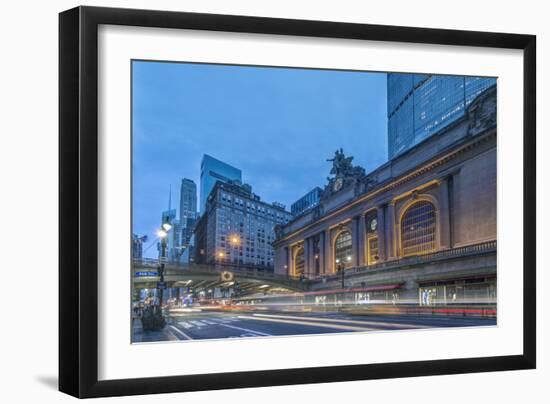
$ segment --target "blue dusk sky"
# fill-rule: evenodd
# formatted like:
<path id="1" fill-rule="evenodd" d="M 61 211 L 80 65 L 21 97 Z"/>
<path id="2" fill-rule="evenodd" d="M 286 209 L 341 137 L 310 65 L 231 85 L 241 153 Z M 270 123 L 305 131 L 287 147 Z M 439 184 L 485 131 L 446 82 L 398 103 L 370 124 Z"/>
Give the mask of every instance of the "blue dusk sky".
<path id="1" fill-rule="evenodd" d="M 343 148 L 346 155 L 354 155 L 353 164 L 362 166 L 369 172 L 387 161 L 387 124 L 386 73 L 378 73 L 201 64 L 133 61 L 133 233 L 150 236 L 147 246 L 155 239 L 154 233 L 160 224 L 162 211 L 168 208 L 169 190 L 172 186 L 172 208 L 179 208 L 179 191 L 182 177 L 194 180 L 200 193 L 200 164 L 203 154 L 208 154 L 242 170 L 244 180 L 263 201 L 284 203 L 289 211 L 292 203 L 316 186 L 324 187 L 331 165 L 326 159 L 332 158 L 336 148 Z M 157 252 L 153 246 L 145 255 L 156 256 Z"/>

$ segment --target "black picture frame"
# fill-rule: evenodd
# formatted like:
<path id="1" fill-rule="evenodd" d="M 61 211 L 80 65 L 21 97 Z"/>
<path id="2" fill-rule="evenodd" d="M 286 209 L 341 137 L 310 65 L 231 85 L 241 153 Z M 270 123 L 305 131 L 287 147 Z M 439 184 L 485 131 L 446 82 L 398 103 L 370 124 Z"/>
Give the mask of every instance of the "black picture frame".
<path id="1" fill-rule="evenodd" d="M 143 10 L 84 7 L 76 7 L 59 15 L 59 262 L 59 390 L 80 398 L 283 385 L 495 371 L 536 368 L 536 152 L 536 36 L 528 35 L 403 27 L 316 21 Z M 100 24 L 235 32 L 447 45 L 518 49 L 523 51 L 524 69 L 523 88 L 523 179 L 524 226 L 523 243 L 523 355 L 473 358 L 290 369 L 98 381 L 98 121 L 98 28 Z"/>

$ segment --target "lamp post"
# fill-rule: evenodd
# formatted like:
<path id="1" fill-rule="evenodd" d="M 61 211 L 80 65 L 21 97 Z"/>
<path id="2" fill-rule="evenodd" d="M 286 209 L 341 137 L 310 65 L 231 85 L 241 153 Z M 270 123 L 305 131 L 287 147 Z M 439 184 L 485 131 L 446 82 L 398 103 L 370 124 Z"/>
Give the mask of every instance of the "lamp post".
<path id="1" fill-rule="evenodd" d="M 339 258 L 336 259 L 337 270 L 340 272 L 341 276 L 341 288 L 344 289 L 345 287 L 345 265 L 344 261 Z M 350 263 L 352 259 L 352 255 L 349 255 L 345 257 L 345 262 Z"/>
<path id="2" fill-rule="evenodd" d="M 157 284 L 158 293 L 159 297 L 159 311 L 162 316 L 163 295 L 164 285 L 164 271 L 165 267 L 166 255 L 167 239 L 168 233 L 172 227 L 170 223 L 168 218 L 165 218 L 157 234 L 161 241 L 161 247 L 159 259 L 159 284 Z"/>

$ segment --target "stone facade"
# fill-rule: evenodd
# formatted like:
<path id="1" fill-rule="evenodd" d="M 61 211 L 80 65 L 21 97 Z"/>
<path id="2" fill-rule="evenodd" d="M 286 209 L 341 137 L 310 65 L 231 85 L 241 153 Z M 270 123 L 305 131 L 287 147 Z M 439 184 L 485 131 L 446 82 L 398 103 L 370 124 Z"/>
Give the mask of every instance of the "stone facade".
<path id="1" fill-rule="evenodd" d="M 469 107 L 468 113 L 459 121 L 368 174 L 351 164 L 351 159 L 338 150 L 333 161 L 333 177 L 329 178 L 320 203 L 315 209 L 295 218 L 278 231 L 275 243 L 275 273 L 306 277 L 313 281 L 313 288 L 331 286 L 331 280 L 342 268 L 349 277 L 350 286 L 383 282 L 402 285 L 411 297 L 417 292 L 423 276 L 429 273 L 435 279 L 439 271 L 451 278 L 462 276 L 472 258 L 469 252 L 461 268 L 460 248 L 477 245 L 490 246 L 487 251 L 475 250 L 483 255 L 482 263 L 466 276 L 496 276 L 497 193 L 496 172 L 496 88 L 485 90 Z M 435 266 L 426 262 L 419 266 L 395 269 L 401 262 L 440 253 L 449 252 L 448 259 L 438 260 Z M 345 256 L 335 246 L 341 234 L 351 235 L 351 252 Z"/>

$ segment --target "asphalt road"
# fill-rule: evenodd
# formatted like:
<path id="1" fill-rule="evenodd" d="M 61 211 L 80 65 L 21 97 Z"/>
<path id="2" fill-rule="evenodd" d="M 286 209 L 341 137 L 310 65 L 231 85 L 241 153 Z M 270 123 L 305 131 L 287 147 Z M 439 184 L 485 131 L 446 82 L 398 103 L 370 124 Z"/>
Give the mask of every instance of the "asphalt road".
<path id="1" fill-rule="evenodd" d="M 132 342 L 182 341 L 198 339 L 216 339 L 319 334 L 349 332 L 364 332 L 442 327 L 481 326 L 496 326 L 496 319 L 487 318 L 420 316 L 416 317 L 402 316 L 361 316 L 337 313 L 309 313 L 305 314 L 273 312 L 267 313 L 247 313 L 197 312 L 172 312 L 164 330 L 156 332 L 134 330 Z"/>

